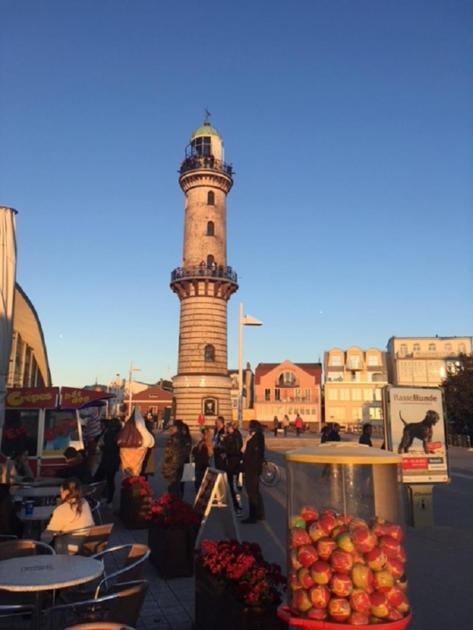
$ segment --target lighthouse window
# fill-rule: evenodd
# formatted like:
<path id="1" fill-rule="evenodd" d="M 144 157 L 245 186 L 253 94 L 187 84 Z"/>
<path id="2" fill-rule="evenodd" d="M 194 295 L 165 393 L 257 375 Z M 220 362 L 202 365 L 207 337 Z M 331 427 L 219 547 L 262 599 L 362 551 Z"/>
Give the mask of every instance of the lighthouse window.
<path id="1" fill-rule="evenodd" d="M 207 257 L 207 267 L 210 268 L 214 268 L 215 266 L 215 260 L 213 255 L 209 254 Z"/>
<path id="2" fill-rule="evenodd" d="M 215 195 L 213 191 L 209 191 L 207 197 L 207 205 L 215 205 Z"/>
<path id="3" fill-rule="evenodd" d="M 208 343 L 205 347 L 204 354 L 204 360 L 207 362 L 215 362 L 215 349 L 213 345 L 209 344 Z"/>
<path id="4" fill-rule="evenodd" d="M 211 137 L 198 137 L 193 140 L 191 144 L 192 144 L 193 151 L 194 155 L 201 156 L 211 156 Z"/>
<path id="5" fill-rule="evenodd" d="M 207 224 L 207 235 L 210 236 L 214 236 L 215 232 L 215 228 L 214 223 L 213 221 L 209 221 Z"/>

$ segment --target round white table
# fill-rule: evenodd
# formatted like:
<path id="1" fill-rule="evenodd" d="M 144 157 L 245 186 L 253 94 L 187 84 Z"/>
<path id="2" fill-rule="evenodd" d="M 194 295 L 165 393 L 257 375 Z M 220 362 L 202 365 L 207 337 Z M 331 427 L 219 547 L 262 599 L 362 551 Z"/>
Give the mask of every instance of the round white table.
<path id="1" fill-rule="evenodd" d="M 57 497 L 59 494 L 59 487 L 43 486 L 36 486 L 32 487 L 12 487 L 10 490 L 11 494 L 16 498 L 40 498 Z"/>
<path id="2" fill-rule="evenodd" d="M 50 518 L 52 513 L 56 507 L 55 505 L 48 505 L 44 506 L 34 506 L 32 515 L 26 514 L 23 508 L 18 514 L 19 518 L 23 521 L 46 521 Z"/>
<path id="3" fill-rule="evenodd" d="M 34 555 L 13 558 L 6 560 L 0 561 L 0 589 L 16 592 L 23 592 L 53 590 L 79 585 L 95 579 L 102 575 L 104 568 L 102 562 L 89 557 L 64 555 Z"/>

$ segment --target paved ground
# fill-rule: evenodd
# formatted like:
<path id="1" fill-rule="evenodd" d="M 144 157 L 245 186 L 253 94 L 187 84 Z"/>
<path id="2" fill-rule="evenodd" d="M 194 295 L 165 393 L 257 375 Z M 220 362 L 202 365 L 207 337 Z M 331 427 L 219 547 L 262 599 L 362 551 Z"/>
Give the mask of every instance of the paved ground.
<path id="1" fill-rule="evenodd" d="M 435 488 L 434 499 L 435 527 L 419 529 L 408 528 L 407 540 L 409 581 L 409 592 L 414 611 L 414 619 L 409 630 L 472 630 L 473 623 L 473 452 L 454 447 L 450 448 L 451 484 Z M 302 439 L 288 438 L 267 439 L 268 458 L 282 466 L 282 479 L 277 487 L 263 490 L 267 518 L 265 522 L 254 525 L 240 525 L 242 539 L 259 542 L 269 560 L 280 563 L 285 569 L 286 521 L 286 489 L 284 465 L 284 450 L 319 442 L 306 436 Z M 151 565 L 146 571 L 151 584 L 138 628 L 142 630 L 192 630 L 194 588 L 193 577 L 164 581 L 159 578 Z M 118 518 L 112 540 L 116 544 L 134 541 L 146 542 L 146 531 L 128 531 L 121 526 Z M 152 482 L 157 494 L 164 491 L 164 484 L 159 473 Z M 215 519 L 210 525 L 208 538 L 214 533 L 218 536 L 218 523 Z M 186 499 L 191 501 L 193 496 L 192 484 L 188 484 Z M 157 457 L 160 462 L 162 451 L 160 437 Z"/>

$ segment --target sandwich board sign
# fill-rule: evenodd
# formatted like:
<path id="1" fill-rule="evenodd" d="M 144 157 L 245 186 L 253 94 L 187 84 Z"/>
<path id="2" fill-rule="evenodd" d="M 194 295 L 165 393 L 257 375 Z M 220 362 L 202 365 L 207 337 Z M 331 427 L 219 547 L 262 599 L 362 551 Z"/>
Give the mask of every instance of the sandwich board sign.
<path id="1" fill-rule="evenodd" d="M 207 468 L 206 472 L 196 495 L 193 506 L 199 515 L 200 519 L 200 526 L 195 545 L 197 548 L 200 543 L 211 512 L 214 509 L 219 510 L 220 521 L 224 528 L 225 533 L 229 538 L 238 540 L 240 543 L 240 535 L 227 478 L 226 473 L 220 470 L 212 468 Z"/>
<path id="2" fill-rule="evenodd" d="M 449 478 L 443 393 L 441 388 L 428 388 L 397 386 L 386 386 L 383 391 L 383 399 L 386 445 L 389 450 L 399 453 L 402 457 L 401 469 L 402 475 L 402 482 L 407 484 L 420 483 L 427 484 L 448 482 Z"/>

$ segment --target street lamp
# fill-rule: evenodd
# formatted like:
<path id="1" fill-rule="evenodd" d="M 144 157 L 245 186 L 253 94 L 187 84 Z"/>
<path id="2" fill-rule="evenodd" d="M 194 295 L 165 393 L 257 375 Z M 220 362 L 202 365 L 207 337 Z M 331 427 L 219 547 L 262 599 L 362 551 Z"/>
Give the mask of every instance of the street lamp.
<path id="1" fill-rule="evenodd" d="M 242 429 L 243 419 L 243 326 L 260 326 L 264 323 L 248 315 L 245 316 L 243 312 L 243 304 L 240 302 L 239 309 L 239 342 L 238 365 L 238 385 L 239 389 L 238 394 L 238 425 L 240 430 Z"/>
<path id="2" fill-rule="evenodd" d="M 130 364 L 129 370 L 128 387 L 128 412 L 129 416 L 131 414 L 132 400 L 132 376 L 133 372 L 140 371 L 142 371 L 137 367 L 133 367 L 133 363 L 131 361 Z"/>

